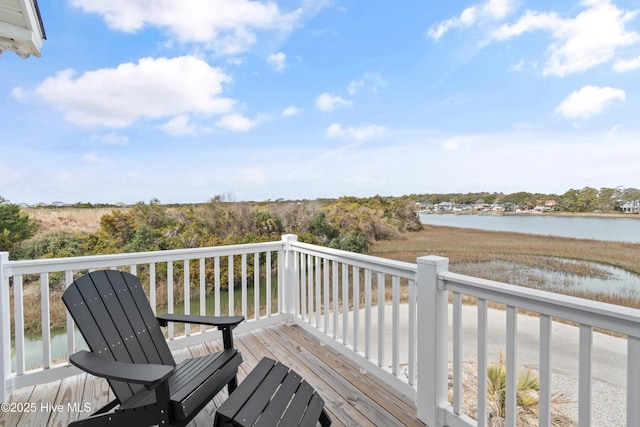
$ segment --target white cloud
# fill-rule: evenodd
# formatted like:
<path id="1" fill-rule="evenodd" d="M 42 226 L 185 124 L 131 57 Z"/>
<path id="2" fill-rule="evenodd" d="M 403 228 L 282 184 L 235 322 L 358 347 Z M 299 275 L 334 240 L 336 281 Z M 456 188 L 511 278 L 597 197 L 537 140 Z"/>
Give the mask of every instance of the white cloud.
<path id="1" fill-rule="evenodd" d="M 563 76 L 584 71 L 613 59 L 617 49 L 635 44 L 640 41 L 640 36 L 636 31 L 625 31 L 625 25 L 636 16 L 637 11 L 624 11 L 619 9 L 608 0 L 586 0 L 580 3 L 587 8 L 574 18 L 562 18 L 555 12 L 544 13 L 533 11 L 527 11 L 519 20 L 512 24 L 506 24 L 497 29 L 492 36 L 497 40 L 505 40 L 519 36 L 527 32 L 541 30 L 549 32 L 554 40 L 547 48 L 547 59 L 543 69 L 543 74 Z"/>
<path id="2" fill-rule="evenodd" d="M 437 41 L 449 31 L 454 29 L 470 27 L 485 20 L 499 20 L 504 18 L 513 11 L 515 0 L 487 0 L 487 1 L 465 8 L 460 15 L 440 22 L 432 26 L 427 32 L 428 36 Z"/>
<path id="3" fill-rule="evenodd" d="M 172 58 L 143 58 L 136 63 L 123 63 L 116 68 L 107 68 L 86 72 L 78 77 L 73 70 L 62 71 L 47 79 L 35 88 L 35 93 L 42 99 L 64 113 L 65 119 L 78 125 L 123 128 L 138 120 L 145 119 L 157 119 L 189 113 L 197 113 L 205 115 L 225 114 L 231 111 L 234 104 L 234 100 L 220 96 L 223 92 L 223 84 L 230 82 L 231 78 L 218 68 L 213 68 L 203 60 L 190 56 Z"/>
<path id="4" fill-rule="evenodd" d="M 175 117 L 170 120 L 162 126 L 163 131 L 170 135 L 177 136 L 194 136 L 198 134 L 198 131 L 196 125 L 191 123 L 187 115 L 182 114 Z"/>
<path id="5" fill-rule="evenodd" d="M 112 0 L 108 1 L 96 0 L 69 0 L 70 4 L 86 12 L 99 14 L 111 29 L 131 33 L 139 31 L 146 27 L 156 27 L 166 31 L 169 37 L 181 43 L 200 43 L 219 53 L 231 55 L 245 51 L 257 42 L 257 31 L 290 32 L 307 11 L 299 8 L 287 13 L 280 10 L 276 2 L 271 1 L 227 0 L 193 0 L 176 2 L 171 0 Z"/>
<path id="6" fill-rule="evenodd" d="M 335 96 L 329 93 L 323 93 L 316 98 L 316 104 L 317 108 L 324 112 L 330 112 L 338 108 L 343 107 L 351 106 L 353 103 L 338 96 Z"/>
<path id="7" fill-rule="evenodd" d="M 460 149 L 463 144 L 469 142 L 471 139 L 468 137 L 453 137 L 444 141 L 442 145 L 443 149 L 447 151 L 456 151 Z"/>
<path id="8" fill-rule="evenodd" d="M 525 65 L 525 61 L 522 59 L 520 59 L 517 63 L 512 65 L 510 68 L 510 70 L 515 72 L 519 72 L 523 71 Z"/>
<path id="9" fill-rule="evenodd" d="M 379 73 L 375 73 L 367 71 L 360 79 L 351 81 L 347 88 L 348 95 L 353 95 L 357 93 L 360 89 L 365 88 L 373 93 L 377 93 L 380 87 L 387 85 L 385 81 Z"/>
<path id="10" fill-rule="evenodd" d="M 286 67 L 286 54 L 279 52 L 280 53 L 273 54 L 268 56 L 267 59 L 268 64 L 277 71 L 282 72 Z"/>
<path id="11" fill-rule="evenodd" d="M 295 116 L 301 114 L 303 110 L 293 105 L 288 107 L 283 110 L 282 115 L 288 117 Z"/>
<path id="12" fill-rule="evenodd" d="M 21 87 L 14 87 L 16 88 L 12 89 L 11 94 L 13 98 L 19 101 L 24 101 L 28 99 L 28 96 L 25 90 Z"/>
<path id="13" fill-rule="evenodd" d="M 92 137 L 92 139 L 110 145 L 125 145 L 129 143 L 129 137 L 112 132 L 104 135 L 97 135 Z"/>
<path id="14" fill-rule="evenodd" d="M 635 58 L 626 60 L 619 60 L 615 62 L 613 67 L 615 71 L 619 72 L 623 72 L 630 71 L 640 68 L 640 56 Z"/>
<path id="15" fill-rule="evenodd" d="M 514 8 L 514 0 L 488 0 L 482 7 L 484 14 L 495 19 L 501 19 L 507 16 Z"/>
<path id="16" fill-rule="evenodd" d="M 335 123 L 330 125 L 326 133 L 327 137 L 334 138 L 338 138 L 345 137 L 359 141 L 367 140 L 376 136 L 380 135 L 386 131 L 385 127 L 377 125 L 369 125 L 358 127 L 353 127 L 343 128 L 341 124 Z"/>
<path id="17" fill-rule="evenodd" d="M 354 95 L 360 88 L 364 87 L 365 82 L 361 79 L 362 80 L 354 80 L 349 84 L 347 88 L 347 93 L 348 91 L 349 95 Z"/>
<path id="18" fill-rule="evenodd" d="M 464 9 L 459 17 L 454 17 L 439 23 L 431 27 L 428 31 L 428 36 L 437 41 L 447 32 L 453 29 L 460 28 L 469 27 L 475 23 L 477 18 L 477 8 L 474 6 Z"/>
<path id="19" fill-rule="evenodd" d="M 216 122 L 216 126 L 226 129 L 235 131 L 246 132 L 255 126 L 257 122 L 245 117 L 240 114 L 235 113 L 226 115 Z"/>
<path id="20" fill-rule="evenodd" d="M 105 162 L 105 159 L 104 159 L 97 154 L 99 153 L 93 152 L 87 152 L 89 153 L 85 153 L 82 157 L 82 160 L 86 162 L 96 164 Z"/>
<path id="21" fill-rule="evenodd" d="M 557 107 L 556 112 L 569 119 L 586 119 L 600 113 L 613 102 L 617 100 L 624 101 L 626 97 L 625 92 L 620 89 L 609 87 L 604 87 L 586 86 L 573 92 Z"/>
<path id="22" fill-rule="evenodd" d="M 230 57 L 226 59 L 226 63 L 238 67 L 243 65 L 246 63 L 246 59 L 242 57 Z"/>

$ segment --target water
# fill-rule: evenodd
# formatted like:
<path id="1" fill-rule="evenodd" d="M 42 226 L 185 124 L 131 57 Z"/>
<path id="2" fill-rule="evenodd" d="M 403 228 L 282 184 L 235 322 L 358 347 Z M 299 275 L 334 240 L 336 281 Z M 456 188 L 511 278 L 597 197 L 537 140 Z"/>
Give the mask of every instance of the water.
<path id="1" fill-rule="evenodd" d="M 575 238 L 640 243 L 640 217 L 631 213 L 629 218 L 537 215 L 538 214 L 505 216 L 473 215 L 438 214 L 421 214 L 420 218 L 423 224 L 487 230 L 494 231 L 504 231 Z"/>
<path id="2" fill-rule="evenodd" d="M 38 334 L 29 334 L 24 337 L 25 357 L 25 370 L 34 369 L 42 366 L 43 354 L 43 347 L 42 336 Z M 67 359 L 67 337 L 66 330 L 52 330 L 50 341 L 53 365 Z M 220 290 L 220 315 L 227 315 L 229 311 L 229 295 L 227 290 Z M 240 315 L 242 307 L 242 291 L 237 285 L 234 291 L 234 315 Z M 247 306 L 249 317 L 253 316 L 254 298 L 254 290 L 253 285 L 248 285 L 247 292 Z M 211 314 L 215 313 L 215 297 L 212 293 L 205 298 L 206 313 Z M 272 310 L 277 311 L 277 303 L 272 299 L 277 298 L 277 277 L 273 277 L 272 282 L 271 294 L 272 302 Z M 260 304 L 263 308 L 266 304 L 266 280 L 260 279 Z M 79 331 L 74 330 L 77 350 L 88 349 Z M 200 310 L 199 297 L 193 297 L 190 303 L 191 314 L 199 314 Z M 12 370 L 16 369 L 15 354 L 15 343 L 12 337 Z M 184 311 L 184 305 L 176 305 L 173 312 L 181 315 Z M 158 308 L 158 313 L 166 313 L 168 308 Z M 192 325 L 192 331 L 195 332 L 196 327 Z"/>

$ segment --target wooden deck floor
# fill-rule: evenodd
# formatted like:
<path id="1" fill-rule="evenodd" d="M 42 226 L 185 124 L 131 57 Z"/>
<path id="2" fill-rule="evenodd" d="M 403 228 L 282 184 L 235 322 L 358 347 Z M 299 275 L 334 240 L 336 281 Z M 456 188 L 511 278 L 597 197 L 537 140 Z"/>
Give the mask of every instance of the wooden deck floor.
<path id="1" fill-rule="evenodd" d="M 271 357 L 289 366 L 309 382 L 322 397 L 333 422 L 332 426 L 425 426 L 417 418 L 414 404 L 394 395 L 372 375 L 361 375 L 358 367 L 326 347 L 321 346 L 315 339 L 298 328 L 279 325 L 257 331 L 236 335 L 235 345 L 242 353 L 244 361 L 239 376 L 240 382 L 262 357 Z M 11 395 L 9 403 L 30 403 L 31 412 L 0 412 L 0 426 L 67 426 L 69 422 L 86 417 L 79 411 L 69 410 L 71 405 L 80 405 L 80 409 L 96 410 L 112 399 L 107 382 L 87 375 L 79 375 L 59 381 L 18 390 Z M 216 407 L 227 398 L 225 389 L 188 426 L 211 426 Z M 215 341 L 190 347 L 174 353 L 176 360 L 208 353 L 216 350 L 222 345 Z"/>

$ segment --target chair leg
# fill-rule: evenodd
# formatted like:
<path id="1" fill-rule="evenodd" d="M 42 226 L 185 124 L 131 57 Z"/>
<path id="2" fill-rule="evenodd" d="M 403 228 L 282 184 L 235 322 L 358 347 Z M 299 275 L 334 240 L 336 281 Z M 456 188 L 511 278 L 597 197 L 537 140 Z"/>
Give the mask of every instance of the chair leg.
<path id="1" fill-rule="evenodd" d="M 227 384 L 228 394 L 231 395 L 231 394 L 236 388 L 238 384 L 237 379 L 237 375 L 233 377 L 231 381 Z"/>
<path id="2" fill-rule="evenodd" d="M 323 409 L 321 413 L 319 421 L 322 427 L 326 427 L 330 426 L 332 422 L 325 409 Z"/>

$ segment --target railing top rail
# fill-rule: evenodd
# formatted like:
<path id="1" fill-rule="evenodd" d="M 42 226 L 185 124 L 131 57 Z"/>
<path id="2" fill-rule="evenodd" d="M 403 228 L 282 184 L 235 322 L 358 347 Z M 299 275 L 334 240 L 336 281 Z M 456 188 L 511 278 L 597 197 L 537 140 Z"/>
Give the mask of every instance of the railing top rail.
<path id="1" fill-rule="evenodd" d="M 221 256 L 236 255 L 246 253 L 283 250 L 284 243 L 280 241 L 197 248 L 114 254 L 30 260 L 9 261 L 3 264 L 3 277 L 9 277 L 14 275 L 94 268 L 101 268 L 122 265 L 129 265 L 173 261 Z"/>
<path id="2" fill-rule="evenodd" d="M 355 266 L 382 272 L 413 280 L 415 277 L 417 270 L 416 264 L 393 260 L 369 255 L 361 254 L 299 242 L 293 241 L 290 246 L 299 252 L 317 256 L 334 261 L 345 262 Z"/>
<path id="3" fill-rule="evenodd" d="M 640 337 L 640 310 L 632 308 L 529 288 L 448 272 L 441 272 L 438 278 L 442 281 L 444 289 L 519 308 L 576 322 L 583 324 L 637 337 Z"/>

